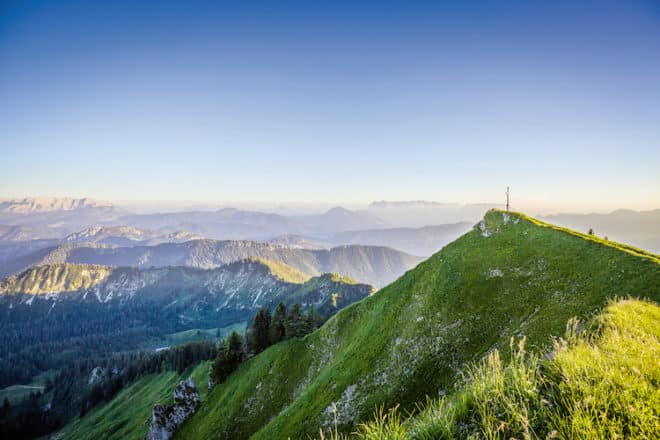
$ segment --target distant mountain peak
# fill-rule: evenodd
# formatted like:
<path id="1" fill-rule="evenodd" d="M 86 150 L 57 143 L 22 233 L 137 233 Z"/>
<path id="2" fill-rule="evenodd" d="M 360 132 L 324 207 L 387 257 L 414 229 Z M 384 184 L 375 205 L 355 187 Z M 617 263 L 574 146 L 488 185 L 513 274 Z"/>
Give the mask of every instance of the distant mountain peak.
<path id="1" fill-rule="evenodd" d="M 335 214 L 348 215 L 353 213 L 353 212 L 343 207 L 339 206 L 336 206 L 329 209 L 325 212 L 326 215 L 333 214 L 337 215 Z"/>
<path id="2" fill-rule="evenodd" d="M 143 229 L 130 226 L 92 226 L 75 233 L 70 234 L 62 240 L 66 242 L 76 241 L 80 241 L 80 239 L 96 237 L 102 234 L 115 234 L 124 236 L 141 237 L 147 232 Z"/>
<path id="3" fill-rule="evenodd" d="M 118 246 L 151 245 L 165 243 L 178 243 L 193 240 L 203 239 L 203 236 L 187 231 L 175 231 L 168 233 L 163 233 L 156 231 L 124 225 L 117 226 L 95 226 L 89 227 L 68 235 L 61 241 L 64 243 L 96 243 L 113 245 Z"/>
<path id="4" fill-rule="evenodd" d="M 15 199 L 0 202 L 0 212 L 6 213 L 25 214 L 59 211 L 70 211 L 88 208 L 113 208 L 112 204 L 108 202 L 103 202 L 88 198 L 52 197 L 27 197 L 29 198 Z"/>

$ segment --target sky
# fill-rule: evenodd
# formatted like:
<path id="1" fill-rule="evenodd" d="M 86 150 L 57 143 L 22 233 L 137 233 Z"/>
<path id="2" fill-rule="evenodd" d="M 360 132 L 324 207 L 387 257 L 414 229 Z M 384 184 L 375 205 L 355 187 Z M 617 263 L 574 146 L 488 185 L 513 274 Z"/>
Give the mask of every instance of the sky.
<path id="1" fill-rule="evenodd" d="M 67 196 L 120 200 L 362 203 L 374 200 L 434 200 L 448 202 L 502 202 L 505 187 L 510 185 L 515 202 L 568 210 L 647 209 L 660 207 L 660 3 L 652 1 L 350 1 L 59 1 L 1 0 L 0 11 L 0 197 Z"/>

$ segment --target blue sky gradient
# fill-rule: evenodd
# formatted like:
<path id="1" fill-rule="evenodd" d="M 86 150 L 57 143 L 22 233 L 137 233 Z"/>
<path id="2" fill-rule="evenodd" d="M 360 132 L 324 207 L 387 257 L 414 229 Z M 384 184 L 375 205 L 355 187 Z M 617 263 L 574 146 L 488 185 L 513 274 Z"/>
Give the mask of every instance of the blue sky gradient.
<path id="1" fill-rule="evenodd" d="M 384 1 L 374 2 L 208 1 L 107 1 L 10 1 L 0 3 L 0 144 L 2 159 L 0 198 L 33 195 L 89 196 L 103 199 L 225 201 L 311 201 L 356 203 L 379 199 L 429 199 L 443 201 L 500 201 L 504 186 L 511 184 L 519 200 L 573 209 L 655 208 L 660 207 L 660 3 L 649 1 L 516 1 L 438 2 Z"/>

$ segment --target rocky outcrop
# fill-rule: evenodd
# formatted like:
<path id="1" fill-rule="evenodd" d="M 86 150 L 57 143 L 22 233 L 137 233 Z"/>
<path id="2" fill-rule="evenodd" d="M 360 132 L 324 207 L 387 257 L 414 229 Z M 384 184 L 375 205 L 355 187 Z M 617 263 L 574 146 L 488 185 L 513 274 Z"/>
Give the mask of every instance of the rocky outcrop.
<path id="1" fill-rule="evenodd" d="M 200 402 L 200 395 L 191 376 L 187 381 L 181 381 L 176 387 L 174 393 L 174 401 L 173 405 L 155 405 L 153 409 L 150 429 L 146 436 L 146 440 L 170 440 L 177 428 L 189 417 L 193 414 Z"/>

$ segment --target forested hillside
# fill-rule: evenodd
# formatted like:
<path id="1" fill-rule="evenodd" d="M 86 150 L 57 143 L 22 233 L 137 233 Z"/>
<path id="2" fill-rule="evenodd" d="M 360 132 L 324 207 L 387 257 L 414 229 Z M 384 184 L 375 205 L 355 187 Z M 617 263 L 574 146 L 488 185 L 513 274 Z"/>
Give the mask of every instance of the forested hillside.
<path id="1" fill-rule="evenodd" d="M 154 269 L 112 268 L 105 266 L 73 265 L 53 265 L 34 268 L 0 282 L 0 331 L 4 336 L 0 342 L 0 387 L 21 383 L 28 383 L 33 376 L 81 357 L 143 347 L 147 342 L 162 339 L 165 346 L 165 336 L 191 329 L 218 328 L 250 320 L 261 306 L 274 306 L 281 301 L 287 304 L 300 303 L 306 308 L 313 305 L 319 312 L 328 316 L 345 306 L 372 293 L 374 288 L 334 275 L 326 275 L 309 279 L 291 267 L 262 260 L 244 260 L 209 270 L 180 267 Z"/>

